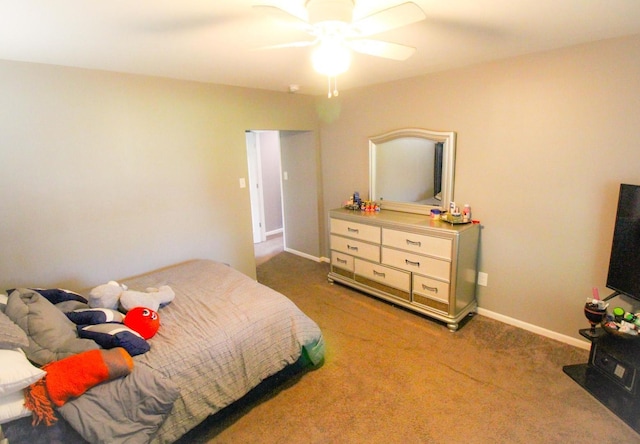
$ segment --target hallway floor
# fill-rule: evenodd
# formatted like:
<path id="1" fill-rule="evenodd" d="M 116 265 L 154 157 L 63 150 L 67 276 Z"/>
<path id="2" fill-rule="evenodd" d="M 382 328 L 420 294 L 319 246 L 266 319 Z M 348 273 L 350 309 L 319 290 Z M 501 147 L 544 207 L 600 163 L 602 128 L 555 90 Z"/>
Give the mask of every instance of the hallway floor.
<path id="1" fill-rule="evenodd" d="M 254 244 L 254 249 L 256 261 L 256 266 L 259 266 L 284 250 L 284 242 L 282 233 L 278 233 L 267 237 L 266 241 Z"/>

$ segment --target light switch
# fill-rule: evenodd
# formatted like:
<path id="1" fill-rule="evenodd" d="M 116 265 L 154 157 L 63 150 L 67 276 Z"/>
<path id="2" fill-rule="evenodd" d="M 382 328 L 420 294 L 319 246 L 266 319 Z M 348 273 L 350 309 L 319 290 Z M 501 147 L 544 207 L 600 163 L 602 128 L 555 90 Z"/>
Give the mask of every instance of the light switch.
<path id="1" fill-rule="evenodd" d="M 246 188 L 246 183 L 245 178 L 240 178 L 239 180 L 240 188 Z"/>
<path id="2" fill-rule="evenodd" d="M 285 171 L 283 173 L 283 178 L 284 180 L 288 180 L 288 173 L 289 172 Z"/>

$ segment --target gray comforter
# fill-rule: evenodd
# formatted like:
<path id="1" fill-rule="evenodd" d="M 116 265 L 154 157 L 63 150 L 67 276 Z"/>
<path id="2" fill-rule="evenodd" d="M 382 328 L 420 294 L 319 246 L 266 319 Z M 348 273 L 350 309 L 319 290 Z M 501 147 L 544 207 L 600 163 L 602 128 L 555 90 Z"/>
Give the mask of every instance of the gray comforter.
<path id="1" fill-rule="evenodd" d="M 300 358 L 303 348 L 314 365 L 320 363 L 324 355 L 324 341 L 319 327 L 285 296 L 253 280 L 224 264 L 205 260 L 195 260 L 122 282 L 134 290 L 169 284 L 177 296 L 171 304 L 159 310 L 161 325 L 159 332 L 151 340 L 151 351 L 134 358 L 137 363 L 143 363 L 167 377 L 180 388 L 180 394 L 171 413 L 162 426 L 155 440 L 159 442 L 173 442 L 207 417 L 237 400 L 262 381 Z"/>
<path id="2" fill-rule="evenodd" d="M 151 351 L 134 357 L 134 371 L 126 377 L 98 385 L 60 408 L 59 412 L 85 439 L 93 443 L 145 443 L 150 441 L 166 443 L 175 441 L 206 418 L 240 398 L 265 379 L 298 360 L 303 352 L 313 364 L 320 364 L 324 355 L 324 341 L 319 327 L 283 295 L 262 285 L 224 264 L 206 260 L 194 260 L 123 281 L 131 290 L 169 285 L 177 294 L 173 302 L 159 310 L 161 325 L 159 331 L 150 341 Z"/>

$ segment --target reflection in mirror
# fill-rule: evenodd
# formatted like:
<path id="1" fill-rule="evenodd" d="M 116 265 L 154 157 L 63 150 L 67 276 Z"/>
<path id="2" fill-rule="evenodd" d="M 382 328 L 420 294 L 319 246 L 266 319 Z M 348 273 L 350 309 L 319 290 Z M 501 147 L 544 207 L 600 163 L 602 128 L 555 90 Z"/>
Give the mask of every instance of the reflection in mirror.
<path id="1" fill-rule="evenodd" d="M 441 196 L 441 155 L 436 157 L 436 147 L 442 152 L 442 143 L 414 137 L 398 138 L 379 145 L 376 151 L 376 188 L 379 192 L 379 200 L 385 200 L 440 205 Z M 436 166 L 439 158 L 440 164 Z"/>
<path id="2" fill-rule="evenodd" d="M 449 201 L 453 200 L 453 179 L 455 152 L 455 132 L 437 132 L 420 129 L 401 129 L 370 138 L 370 199 L 380 202 L 382 208 L 415 213 L 426 214 L 433 208 L 442 208 L 447 206 Z"/>

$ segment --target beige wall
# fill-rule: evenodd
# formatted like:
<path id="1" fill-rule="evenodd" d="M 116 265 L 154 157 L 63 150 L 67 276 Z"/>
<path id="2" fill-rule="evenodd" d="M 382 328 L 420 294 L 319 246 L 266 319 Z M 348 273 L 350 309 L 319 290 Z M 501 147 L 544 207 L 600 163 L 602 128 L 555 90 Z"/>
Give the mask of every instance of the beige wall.
<path id="1" fill-rule="evenodd" d="M 194 257 L 218 259 L 253 277 L 255 273 L 248 188 L 240 189 L 239 178 L 248 179 L 244 130 L 251 129 L 318 130 L 313 97 L 154 78 L 23 63 L 0 61 L 0 251 L 0 289 L 16 286 L 61 286 L 78 289 L 121 278 Z"/>
<path id="2" fill-rule="evenodd" d="M 640 35 L 532 55 L 346 92 L 324 106 L 321 136 L 325 210 L 338 206 L 355 189 L 366 195 L 368 188 L 368 137 L 405 126 L 457 132 L 457 151 L 455 201 L 472 204 L 474 217 L 482 221 L 481 270 L 489 274 L 488 286 L 479 288 L 479 304 L 482 309 L 576 338 L 578 329 L 587 327 L 581 308 L 594 285 L 604 291 L 619 182 L 640 183 Z"/>

